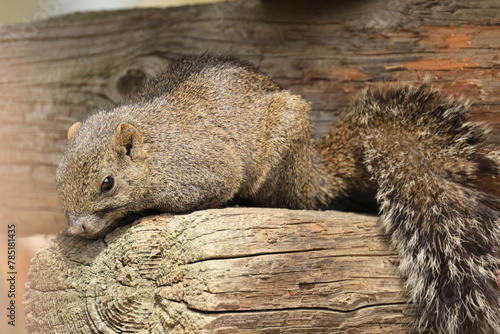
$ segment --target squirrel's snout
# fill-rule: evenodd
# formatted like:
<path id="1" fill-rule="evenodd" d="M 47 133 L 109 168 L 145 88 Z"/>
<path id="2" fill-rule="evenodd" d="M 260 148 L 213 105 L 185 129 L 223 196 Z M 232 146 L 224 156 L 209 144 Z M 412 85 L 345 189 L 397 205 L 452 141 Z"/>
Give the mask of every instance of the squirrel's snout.
<path id="1" fill-rule="evenodd" d="M 66 234 L 73 236 L 79 236 L 85 238 L 96 238 L 98 233 L 95 228 L 92 217 L 87 215 L 83 216 L 84 215 L 77 215 L 71 214 L 67 216 L 67 224 L 68 226 L 66 230 Z"/>
<path id="2" fill-rule="evenodd" d="M 68 215 L 67 218 L 67 226 L 68 224 L 67 230 L 66 230 L 68 234 L 74 236 L 79 235 L 81 236 L 85 234 L 86 228 L 86 227 L 82 219 L 80 219 L 75 215 Z"/>

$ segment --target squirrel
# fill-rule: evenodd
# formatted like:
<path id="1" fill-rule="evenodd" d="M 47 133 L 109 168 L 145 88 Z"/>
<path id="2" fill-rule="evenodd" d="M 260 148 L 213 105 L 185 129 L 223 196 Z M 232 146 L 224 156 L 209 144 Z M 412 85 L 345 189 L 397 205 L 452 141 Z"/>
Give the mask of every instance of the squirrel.
<path id="1" fill-rule="evenodd" d="M 482 186 L 495 181 L 500 173 L 499 152 L 484 153 L 486 126 L 466 121 L 470 104 L 464 99 L 445 96 L 427 80 L 416 86 L 391 85 L 365 88 L 344 111 L 331 131 L 318 140 L 311 140 L 310 106 L 303 98 L 282 88 L 253 65 L 235 57 L 206 55 L 180 58 L 160 75 L 146 83 L 141 89 L 110 110 L 99 110 L 71 126 L 68 132 L 68 143 L 56 172 L 57 187 L 68 224 L 67 233 L 87 238 L 97 238 L 147 210 L 176 213 L 223 206 L 238 200 L 258 206 L 297 209 L 379 211 L 383 228 L 400 254 L 399 270 L 406 281 L 409 300 L 417 309 L 413 329 L 419 333 L 500 333 L 500 290 L 497 284 L 500 266 L 500 196 L 484 191 Z"/>

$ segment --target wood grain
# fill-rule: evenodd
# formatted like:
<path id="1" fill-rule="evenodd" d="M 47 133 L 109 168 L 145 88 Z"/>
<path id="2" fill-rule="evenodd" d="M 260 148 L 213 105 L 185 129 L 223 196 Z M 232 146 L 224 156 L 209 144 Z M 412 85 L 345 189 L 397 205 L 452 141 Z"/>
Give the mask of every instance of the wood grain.
<path id="1" fill-rule="evenodd" d="M 25 301 L 27 330 L 31 333 L 116 333 L 128 331 L 134 333 L 393 333 L 405 333 L 405 298 L 401 281 L 396 271 L 397 257 L 380 231 L 377 217 L 338 212 L 323 212 L 254 208 L 229 208 L 200 211 L 187 215 L 150 217 L 114 231 L 104 239 L 84 240 L 61 235 L 39 252 L 33 262 Z"/>
<path id="2" fill-rule="evenodd" d="M 325 132 L 354 94 L 365 85 L 380 82 L 416 82 L 429 74 L 448 93 L 468 96 L 473 102 L 473 119 L 489 121 L 494 128 L 491 143 L 500 144 L 500 117 L 499 42 L 500 9 L 497 0 L 460 0 L 432 1 L 428 0 L 308 1 L 246 0 L 188 7 L 84 13 L 53 18 L 49 20 L 9 26 L 0 28 L 0 187 L 0 221 L 7 223 L 16 223 L 20 234 L 57 232 L 64 227 L 64 218 L 60 209 L 53 181 L 54 170 L 64 147 L 67 127 L 95 109 L 110 107 L 139 86 L 145 78 L 152 77 L 178 56 L 208 51 L 238 56 L 252 61 L 275 78 L 282 86 L 302 95 L 312 104 L 316 137 Z"/>

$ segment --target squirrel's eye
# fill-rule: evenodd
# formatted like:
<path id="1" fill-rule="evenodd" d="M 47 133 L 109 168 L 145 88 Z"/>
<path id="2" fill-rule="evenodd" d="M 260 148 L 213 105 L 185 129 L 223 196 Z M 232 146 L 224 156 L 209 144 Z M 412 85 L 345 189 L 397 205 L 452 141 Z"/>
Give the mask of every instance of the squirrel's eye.
<path id="1" fill-rule="evenodd" d="M 106 193 L 112 190 L 114 186 L 115 182 L 114 183 L 114 178 L 112 175 L 108 175 L 110 176 L 105 177 L 101 185 L 101 193 Z"/>

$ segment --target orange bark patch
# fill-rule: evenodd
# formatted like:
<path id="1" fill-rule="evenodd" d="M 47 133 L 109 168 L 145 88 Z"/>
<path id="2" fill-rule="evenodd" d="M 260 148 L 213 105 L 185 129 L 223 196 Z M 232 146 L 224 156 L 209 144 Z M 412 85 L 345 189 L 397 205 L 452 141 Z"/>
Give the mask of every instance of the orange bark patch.
<path id="1" fill-rule="evenodd" d="M 470 36 L 466 35 L 462 36 L 458 35 L 460 36 L 450 36 L 444 39 L 446 43 L 448 48 L 469 48 L 471 45 Z"/>
<path id="2" fill-rule="evenodd" d="M 420 34 L 420 45 L 433 48 L 437 51 L 447 51 L 465 48 L 470 48 L 472 45 L 472 40 L 477 38 L 481 33 L 488 33 L 482 29 L 481 29 L 476 26 L 463 26 L 459 27 L 453 26 L 442 27 L 430 26 L 423 26 Z"/>

